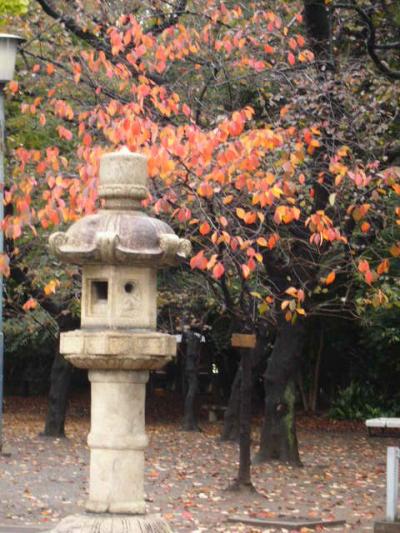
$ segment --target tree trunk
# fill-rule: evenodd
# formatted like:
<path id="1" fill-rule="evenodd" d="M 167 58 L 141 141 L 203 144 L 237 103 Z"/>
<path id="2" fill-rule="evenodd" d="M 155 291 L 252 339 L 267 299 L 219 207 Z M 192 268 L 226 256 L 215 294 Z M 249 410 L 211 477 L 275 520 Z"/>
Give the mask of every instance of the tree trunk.
<path id="1" fill-rule="evenodd" d="M 307 412 L 309 411 L 309 404 L 306 392 L 304 386 L 304 382 L 303 375 L 301 371 L 299 371 L 298 374 L 297 383 L 299 390 L 303 406 L 304 411 Z"/>
<path id="2" fill-rule="evenodd" d="M 67 362 L 59 352 L 59 341 L 57 341 L 56 353 L 51 370 L 51 381 L 48 402 L 48 408 L 44 430 L 41 436 L 52 437 L 65 437 L 65 422 L 70 384 L 73 367 L 69 362 Z"/>
<path id="3" fill-rule="evenodd" d="M 321 328 L 320 333 L 320 339 L 314 371 L 313 383 L 310 401 L 311 407 L 312 412 L 315 413 L 317 411 L 318 397 L 320 374 L 321 361 L 323 348 L 323 331 Z"/>
<path id="4" fill-rule="evenodd" d="M 321 62 L 322 67 L 324 63 L 332 61 L 331 46 L 331 27 L 328 8 L 325 0 L 304 0 L 304 19 L 305 25 L 310 41 L 311 46 L 315 54 L 317 61 Z"/>
<path id="5" fill-rule="evenodd" d="M 184 405 L 183 429 L 187 431 L 199 431 L 199 427 L 197 421 L 195 411 L 195 401 L 198 389 L 198 367 L 200 355 L 200 335 L 190 331 L 185 334 L 186 347 L 185 354 L 185 379 L 186 391 Z"/>
<path id="6" fill-rule="evenodd" d="M 273 460 L 277 460 L 296 465 L 301 465 L 298 449 L 295 421 L 295 382 L 298 364 L 302 352 L 304 341 L 304 324 L 298 320 L 294 326 L 282 318 L 278 326 L 277 334 L 273 349 L 264 374 L 265 400 L 265 414 L 259 451 L 256 457 L 257 463 Z"/>

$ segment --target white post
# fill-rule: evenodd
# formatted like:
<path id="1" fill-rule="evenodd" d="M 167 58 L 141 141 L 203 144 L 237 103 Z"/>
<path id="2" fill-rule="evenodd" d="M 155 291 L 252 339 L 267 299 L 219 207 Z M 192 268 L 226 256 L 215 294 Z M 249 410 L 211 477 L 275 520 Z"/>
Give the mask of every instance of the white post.
<path id="1" fill-rule="evenodd" d="M 393 523 L 397 518 L 398 487 L 399 479 L 399 465 L 400 449 L 396 447 L 387 447 L 387 467 L 386 508 L 386 520 Z"/>

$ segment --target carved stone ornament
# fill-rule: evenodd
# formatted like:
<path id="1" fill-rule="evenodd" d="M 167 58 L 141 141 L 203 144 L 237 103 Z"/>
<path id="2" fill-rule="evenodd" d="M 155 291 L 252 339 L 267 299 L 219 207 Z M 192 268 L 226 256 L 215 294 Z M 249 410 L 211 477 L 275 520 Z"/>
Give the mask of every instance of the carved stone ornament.
<path id="1" fill-rule="evenodd" d="M 189 241 L 176 236 L 170 226 L 161 220 L 150 217 L 142 210 L 140 203 L 147 195 L 147 165 L 145 156 L 132 153 L 125 149 L 103 156 L 100 163 L 100 173 L 99 196 L 106 201 L 104 207 L 95 214 L 84 217 L 75 223 L 65 232 L 54 233 L 49 240 L 51 251 L 63 262 L 78 264 L 118 264 L 148 266 L 156 268 L 162 266 L 173 266 L 190 255 L 191 245 Z"/>

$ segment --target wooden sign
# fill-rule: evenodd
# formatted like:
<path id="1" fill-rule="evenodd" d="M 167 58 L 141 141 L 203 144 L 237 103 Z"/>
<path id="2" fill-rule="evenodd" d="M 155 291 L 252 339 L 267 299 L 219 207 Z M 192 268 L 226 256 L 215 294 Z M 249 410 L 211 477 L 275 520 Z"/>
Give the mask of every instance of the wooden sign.
<path id="1" fill-rule="evenodd" d="M 242 348 L 255 348 L 256 344 L 256 335 L 254 334 L 247 334 L 233 333 L 231 339 L 231 343 L 233 347 Z"/>

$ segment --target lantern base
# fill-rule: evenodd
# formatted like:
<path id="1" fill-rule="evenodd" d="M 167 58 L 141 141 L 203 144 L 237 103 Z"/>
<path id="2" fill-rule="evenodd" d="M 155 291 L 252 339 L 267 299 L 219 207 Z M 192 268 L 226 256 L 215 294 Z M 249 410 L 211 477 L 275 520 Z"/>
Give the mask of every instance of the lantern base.
<path id="1" fill-rule="evenodd" d="M 126 515 L 96 514 L 81 514 L 77 515 L 72 515 L 65 518 L 54 528 L 42 533 L 142 533 L 145 531 L 148 533 L 173 533 L 173 531 L 164 519 L 159 515 L 144 515 L 140 516 Z"/>

